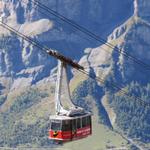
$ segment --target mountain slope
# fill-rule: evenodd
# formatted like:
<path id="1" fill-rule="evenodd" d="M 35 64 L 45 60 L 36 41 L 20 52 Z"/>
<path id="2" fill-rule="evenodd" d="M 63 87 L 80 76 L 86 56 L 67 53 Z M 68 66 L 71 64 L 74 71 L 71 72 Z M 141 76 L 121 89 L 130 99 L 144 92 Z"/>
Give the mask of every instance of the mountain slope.
<path id="1" fill-rule="evenodd" d="M 149 67 L 149 58 L 150 60 L 149 49 L 150 45 L 149 38 L 149 34 L 150 30 L 148 14 L 139 10 L 149 8 L 149 2 L 146 6 L 144 1 L 140 2 L 138 1 L 134 1 L 135 10 L 133 15 L 124 23 L 115 29 L 112 34 L 108 37 L 108 41 L 111 45 L 109 46 L 103 45 L 96 48 L 88 50 L 88 57 L 83 57 L 80 62 L 85 65 L 91 67 L 97 76 L 98 76 L 105 81 L 105 84 L 99 83 L 100 86 L 104 87 L 105 91 L 105 97 L 108 97 L 103 104 L 114 127 L 128 136 L 134 138 L 135 141 L 141 141 L 145 143 L 149 143 L 150 136 L 149 132 L 149 97 L 149 85 L 150 81 L 149 78 L 150 74 Z M 113 84 L 120 88 L 114 88 Z M 127 56 L 123 54 L 128 54 L 128 58 Z M 121 88 L 124 92 L 120 91 Z M 110 46 L 114 44 L 114 47 Z M 116 95 L 113 93 L 117 93 Z M 111 95 L 115 95 L 114 97 Z"/>
<path id="2" fill-rule="evenodd" d="M 137 141 L 143 144 L 149 142 L 149 120 L 147 116 L 148 109 L 143 110 L 143 104 L 133 111 L 131 111 L 131 105 L 136 106 L 136 101 L 123 95 L 119 95 L 121 91 L 111 86 L 113 82 L 132 95 L 139 97 L 145 101 L 149 101 L 149 91 L 150 71 L 143 66 L 136 63 L 122 54 L 117 52 L 118 49 L 131 55 L 148 64 L 150 56 L 149 49 L 150 44 L 149 40 L 150 24 L 150 19 L 148 11 L 150 6 L 150 2 L 146 0 L 129 0 L 123 1 L 117 0 L 113 1 L 109 0 L 94 0 L 81 1 L 77 0 L 73 1 L 63 0 L 45 0 L 40 2 L 73 20 L 89 29 L 95 33 L 107 38 L 107 41 L 115 46 L 114 48 L 90 39 L 85 35 L 74 29 L 67 24 L 57 19 L 53 16 L 48 17 L 46 11 L 43 11 L 29 0 L 25 2 L 20 0 L 16 1 L 8 0 L 9 1 L 2 0 L 0 3 L 0 14 L 4 21 L 14 28 L 36 40 L 50 48 L 55 49 L 68 56 L 79 61 L 88 71 L 93 73 L 104 80 L 104 84 L 98 82 L 93 83 L 87 78 L 75 71 L 69 73 L 71 80 L 70 85 L 76 103 L 84 107 L 93 111 L 97 120 L 94 123 L 94 129 L 99 128 L 98 132 L 107 131 L 98 123 L 102 123 L 108 127 L 116 129 L 120 132 L 132 138 L 138 137 Z M 56 80 L 56 60 L 50 57 L 45 56 L 39 49 L 22 39 L 0 27 L 0 110 L 0 117 L 1 121 L 0 128 L 2 132 L 0 140 L 0 145 L 5 146 L 16 146 L 21 145 L 38 146 L 48 145 L 52 143 L 47 139 L 48 121 L 48 117 L 53 112 L 54 88 L 54 84 Z M 109 131 L 108 137 L 103 142 L 103 150 L 106 145 L 120 147 L 122 143 L 116 144 L 116 140 L 123 140 L 125 147 L 129 146 L 124 139 L 113 132 Z M 102 138 L 94 132 L 94 136 L 88 139 L 97 138 Z M 140 123 L 139 132 L 133 127 L 135 122 L 137 128 Z M 125 126 L 132 120 L 133 122 L 132 126 Z M 142 120 L 142 125 L 139 114 L 143 113 Z M 110 143 L 108 140 L 109 138 L 116 139 Z M 141 94 L 137 94 L 136 90 L 140 90 Z M 92 143 L 99 143 L 95 139 Z M 83 146 L 90 142 L 87 140 Z M 138 88 L 133 89 L 138 83 Z M 137 114 L 130 118 L 129 115 Z M 101 147 L 101 145 L 97 145 L 96 148 Z M 132 134 L 127 134 L 130 130 Z M 127 101 L 133 101 L 130 103 Z"/>

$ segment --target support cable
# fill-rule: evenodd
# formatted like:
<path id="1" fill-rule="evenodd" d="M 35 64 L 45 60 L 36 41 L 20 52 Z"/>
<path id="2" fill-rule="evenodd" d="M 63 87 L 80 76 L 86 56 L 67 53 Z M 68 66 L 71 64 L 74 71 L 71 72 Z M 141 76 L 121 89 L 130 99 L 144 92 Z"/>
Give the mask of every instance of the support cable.
<path id="1" fill-rule="evenodd" d="M 29 1 L 35 4 L 40 8 L 47 11 L 50 14 L 58 18 L 64 22 L 65 22 L 78 30 L 83 33 L 87 35 L 97 41 L 104 44 L 109 47 L 113 49 L 119 53 L 123 55 L 127 58 L 133 61 L 141 66 L 143 66 L 146 70 L 150 70 L 150 65 L 148 64 L 147 64 L 134 56 L 130 54 L 126 51 L 123 51 L 123 49 L 119 48 L 108 42 L 106 40 L 90 31 L 84 27 L 69 19 L 57 12 L 51 9 L 42 3 L 37 0 L 31 0 Z M 24 0 L 22 1 L 26 2 Z"/>
<path id="2" fill-rule="evenodd" d="M 46 47 L 45 47 L 37 41 L 32 40 L 30 37 L 28 37 L 21 33 L 16 30 L 5 23 L 4 24 L 1 20 L 0 23 L 0 25 L 6 29 L 16 34 L 20 37 L 27 41 L 38 48 L 43 51 L 44 51 L 47 55 L 50 49 Z M 121 87 L 114 83 L 109 84 L 113 87 L 114 87 L 119 90 L 119 92 L 125 95 L 130 98 L 138 100 L 142 105 L 150 107 L 150 103 L 148 103 L 141 99 L 140 97 L 136 96 L 129 95 L 126 91 L 121 88 Z M 90 74 L 82 68 L 82 65 L 80 69 L 80 67 L 75 67 L 71 65 L 69 61 L 68 60 L 67 64 L 72 66 L 74 68 L 80 71 L 81 72 L 94 80 L 95 80 L 103 84 L 105 83 L 104 79 L 101 78 L 94 75 L 95 74 Z M 58 58 L 52 55 L 50 56 L 52 56 L 58 59 Z M 66 56 L 61 55 L 64 57 Z M 70 57 L 69 60 L 71 60 Z M 55 50 L 54 52 L 56 52 Z"/>

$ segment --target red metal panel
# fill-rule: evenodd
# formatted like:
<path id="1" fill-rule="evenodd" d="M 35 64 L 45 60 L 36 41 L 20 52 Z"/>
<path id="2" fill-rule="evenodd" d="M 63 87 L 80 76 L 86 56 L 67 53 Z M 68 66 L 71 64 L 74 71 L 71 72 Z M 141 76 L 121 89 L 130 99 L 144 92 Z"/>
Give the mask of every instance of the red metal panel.
<path id="1" fill-rule="evenodd" d="M 71 131 L 63 131 L 62 133 L 62 137 L 65 141 L 65 139 L 70 140 L 72 138 Z"/>
<path id="2" fill-rule="evenodd" d="M 50 130 L 49 133 L 49 137 L 50 139 L 66 141 L 74 140 L 79 139 L 86 137 L 87 137 L 87 136 L 92 134 L 92 131 L 91 126 L 87 126 L 87 127 L 82 128 L 75 130 L 77 131 L 71 131 L 73 132 L 69 131 L 54 131 Z"/>
<path id="3" fill-rule="evenodd" d="M 91 127 L 90 126 L 86 126 L 88 127 L 81 128 L 77 130 L 75 136 L 74 134 L 73 138 L 78 139 L 85 137 L 89 135 L 91 135 Z"/>
<path id="4" fill-rule="evenodd" d="M 71 131 L 63 131 L 65 132 L 60 131 L 56 131 L 50 130 L 49 133 L 49 138 L 51 139 L 62 140 L 66 141 L 67 140 L 71 140 Z"/>

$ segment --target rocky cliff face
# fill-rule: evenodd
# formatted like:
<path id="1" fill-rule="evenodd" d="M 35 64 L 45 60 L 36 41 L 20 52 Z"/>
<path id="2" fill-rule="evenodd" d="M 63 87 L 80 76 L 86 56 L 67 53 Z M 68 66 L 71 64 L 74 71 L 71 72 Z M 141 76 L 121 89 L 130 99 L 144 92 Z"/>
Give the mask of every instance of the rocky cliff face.
<path id="1" fill-rule="evenodd" d="M 113 32 L 108 36 L 108 41 L 110 46 L 104 45 L 94 48 L 90 48 L 85 50 L 85 54 L 80 61 L 80 63 L 87 67 L 92 68 L 96 75 L 106 82 L 107 81 L 113 83 L 121 88 L 125 87 L 128 84 L 133 81 L 141 84 L 141 85 L 147 85 L 150 81 L 149 77 L 150 75 L 149 61 L 150 55 L 149 50 L 150 44 L 149 40 L 150 28 L 148 13 L 146 11 L 149 7 L 150 2 L 146 1 L 139 1 L 135 0 L 133 4 L 134 4 L 134 12 L 132 16 L 127 19 L 124 23 L 115 28 Z M 113 109 L 109 106 L 108 102 L 113 101 L 108 95 L 106 91 L 102 100 L 103 105 L 108 114 L 109 119 L 113 127 L 115 122 L 116 116 L 120 114 L 115 114 Z M 131 95 L 134 93 L 129 93 L 127 94 Z M 100 83 L 101 87 L 104 84 Z M 128 56 L 122 54 L 124 53 Z M 133 96 L 137 96 L 136 94 Z"/>
<path id="2" fill-rule="evenodd" d="M 43 10 L 30 0 L 0 0 L 0 19 L 20 32 L 48 47 L 59 51 L 65 55 L 77 60 L 88 70 L 92 70 L 96 75 L 101 77 L 105 81 L 110 80 L 116 83 L 120 86 L 123 87 L 132 81 L 137 81 L 143 84 L 147 84 L 150 80 L 149 76 L 150 72 L 146 65 L 142 63 L 149 64 L 150 53 L 149 51 L 150 43 L 149 39 L 150 31 L 150 16 L 149 12 L 150 4 L 149 0 L 126 0 L 122 1 L 118 0 L 72 0 L 41 0 L 40 2 L 68 18 L 74 21 L 107 40 L 112 46 L 108 46 L 103 43 L 100 43 L 90 38 L 52 15 L 48 15 L 47 11 Z M 4 110 L 5 106 L 9 107 L 14 102 L 8 102 L 12 100 L 8 93 L 26 87 L 30 87 L 32 85 L 40 84 L 40 86 L 44 84 L 51 84 L 55 79 L 56 70 L 55 68 L 57 63 L 54 58 L 47 56 L 34 46 L 10 32 L 0 26 L 0 94 L 5 96 L 5 100 L 1 102 L 0 109 Z M 102 99 L 102 103 L 113 125 L 117 116 L 114 112 L 112 108 L 109 107 L 109 96 L 105 92 Z M 131 56 L 127 57 L 121 53 L 126 53 Z M 77 84 L 80 79 L 75 80 L 73 82 Z M 80 74 L 76 76 L 80 78 Z M 134 57 L 138 58 L 135 61 Z"/>
<path id="3" fill-rule="evenodd" d="M 84 56 L 81 60 L 81 63 L 85 64 L 88 66 L 94 66 L 95 73 L 105 79 L 105 76 L 107 79 L 107 76 L 111 74 L 111 75 L 114 79 L 114 76 L 116 81 L 118 83 L 128 83 L 131 81 L 138 81 L 144 84 L 145 84 L 150 81 L 149 80 L 148 76 L 150 75 L 149 69 L 148 64 L 149 66 L 149 62 L 150 54 L 148 50 L 150 45 L 149 38 L 150 29 L 150 25 L 148 21 L 148 13 L 139 10 L 145 10 L 149 7 L 149 3 L 146 1 L 139 1 L 135 0 L 134 3 L 134 11 L 133 15 L 129 18 L 121 25 L 116 28 L 108 37 L 109 46 L 105 45 L 92 49 L 91 48 L 88 52 L 88 58 Z"/>
<path id="4" fill-rule="evenodd" d="M 20 0 L 7 0 L 9 1 L 2 0 L 0 3 L 0 12 L 2 20 L 20 32 L 25 34 L 47 46 L 62 52 L 62 53 L 75 59 L 79 60 L 84 53 L 84 49 L 88 47 L 92 47 L 97 45 L 95 41 L 93 40 L 88 41 L 89 38 L 53 16 L 48 14 L 45 10 L 43 10 L 36 5 L 33 1 L 27 0 L 22 1 Z M 123 3 L 118 0 L 115 0 L 116 5 L 110 0 L 107 2 L 104 0 L 99 0 L 93 1 L 89 0 L 85 2 L 78 0 L 73 1 L 63 0 L 65 1 L 57 0 L 49 0 L 41 1 L 41 2 L 50 8 L 56 11 L 70 19 L 74 20 L 78 23 L 93 31 L 93 32 L 101 34 L 106 37 L 106 35 L 112 31 L 115 27 L 132 14 L 133 11 L 132 2 L 133 1 L 129 0 Z M 0 76 L 11 76 L 15 81 L 19 78 L 31 78 L 36 79 L 35 75 L 40 77 L 38 80 L 34 80 L 33 84 L 34 83 L 50 75 L 50 70 L 56 65 L 56 61 L 50 57 L 49 59 L 44 55 L 42 55 L 38 49 L 15 35 L 0 27 L 0 34 L 1 36 L 0 41 L 1 45 L 0 58 Z M 33 67 L 41 66 L 45 71 L 39 71 Z M 27 70 L 30 68 L 31 72 L 30 70 L 28 74 L 24 74 L 22 70 Z M 122 11 L 123 8 L 127 8 L 129 7 L 131 11 Z M 35 69 L 37 71 L 35 74 Z"/>
<path id="5" fill-rule="evenodd" d="M 134 10 L 135 14 L 136 15 L 143 19 L 148 21 L 149 23 L 150 19 L 150 15 L 149 12 L 150 2 L 145 0 L 134 0 L 135 10 L 134 8 L 135 12 Z"/>

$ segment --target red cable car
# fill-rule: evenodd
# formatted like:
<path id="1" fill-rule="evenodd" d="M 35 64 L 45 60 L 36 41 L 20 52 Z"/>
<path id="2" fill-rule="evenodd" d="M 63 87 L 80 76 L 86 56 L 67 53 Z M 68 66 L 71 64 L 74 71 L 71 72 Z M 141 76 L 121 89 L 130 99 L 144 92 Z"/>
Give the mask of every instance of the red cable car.
<path id="1" fill-rule="evenodd" d="M 91 115 L 92 114 L 88 113 L 81 116 L 70 117 L 66 116 L 58 116 L 58 115 L 50 117 L 51 122 L 50 125 L 51 123 L 49 134 L 49 138 L 55 140 L 68 141 L 80 139 L 86 137 L 92 133 L 91 124 Z"/>
<path id="2" fill-rule="evenodd" d="M 55 140 L 56 141 L 60 141 L 64 142 L 69 141 L 80 139 L 92 134 L 91 112 L 86 112 L 84 109 L 75 105 L 74 104 L 71 99 L 66 70 L 67 68 L 66 62 L 59 60 L 58 66 L 56 87 L 55 96 L 55 107 L 56 115 L 52 116 L 50 116 L 50 122 L 49 139 Z M 78 64 L 75 64 L 77 69 Z"/>

